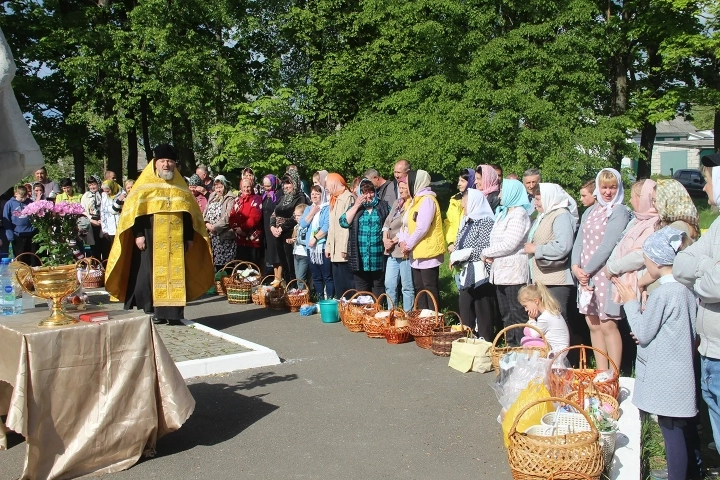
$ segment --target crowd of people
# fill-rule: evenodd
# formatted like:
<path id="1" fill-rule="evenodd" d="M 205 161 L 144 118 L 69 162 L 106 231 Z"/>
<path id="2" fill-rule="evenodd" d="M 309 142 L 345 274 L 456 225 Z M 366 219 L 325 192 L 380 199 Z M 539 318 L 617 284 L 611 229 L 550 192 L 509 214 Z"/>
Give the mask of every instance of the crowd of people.
<path id="1" fill-rule="evenodd" d="M 293 164 L 281 175 L 267 174 L 258 181 L 252 168 L 245 168 L 236 191 L 223 175 L 212 176 L 204 165 L 183 182 L 173 175 L 176 157 L 172 146 L 158 146 L 156 160 L 137 181 L 142 191 L 133 193 L 132 180 L 120 187 L 113 172 L 106 172 L 104 181 L 90 176 L 85 194 L 77 195 L 69 178 L 53 183 L 42 168 L 36 174 L 36 184 L 18 187 L 3 208 L 3 229 L 16 254 L 32 250 L 32 225 L 13 213 L 29 202 L 45 198 L 82 204 L 87 215 L 78 224 L 93 255 L 100 259 L 111 257 L 108 276 L 117 296 L 130 308 L 137 306 L 151 312 L 160 294 L 151 285 L 153 262 L 147 257 L 153 230 L 163 218 L 182 226 L 185 251 L 204 257 L 198 239 L 207 237 L 215 273 L 234 260 L 252 262 L 274 278 L 274 286 L 287 285 L 293 278 L 305 281 L 317 299 L 338 298 L 354 290 L 386 293 L 393 306 L 404 309 L 434 309 L 433 298 L 440 300 L 439 271 L 447 256 L 458 289 L 460 320 L 478 337 L 492 340 L 499 329 L 530 322 L 544 334 L 554 353 L 578 341 L 569 320 L 575 312 L 584 315 L 593 346 L 608 355 L 594 357 L 599 370 L 621 365 L 623 340 L 619 326 L 626 319 L 638 344 L 635 402 L 641 409 L 658 415 L 667 445 L 674 450 L 668 468 L 676 474 L 691 467 L 687 446 L 694 442 L 690 419 L 695 417 L 693 355 L 697 334 L 702 364 L 702 392 L 709 406 L 714 434 L 720 440 L 720 388 L 711 376 L 720 370 L 720 227 L 718 220 L 701 238 L 698 211 L 684 187 L 674 179 L 641 179 L 631 185 L 628 208 L 620 172 L 604 167 L 576 193 L 585 211 L 581 215 L 575 198 L 558 184 L 543 182 L 540 170 L 529 169 L 519 178 L 504 177 L 501 167 L 484 164 L 458 171 L 457 188 L 444 215 L 427 171 L 412 169 L 408 160 L 398 159 L 388 180 L 375 168 L 348 183 L 341 174 L 318 170 L 307 187 Z M 149 208 L 140 199 L 153 194 L 153 184 L 169 186 L 193 205 L 180 208 L 183 216 L 148 200 Z M 702 157 L 709 203 L 720 206 L 720 153 Z M 507 331 L 507 342 L 513 347 L 538 341 L 535 330 L 515 328 Z M 161 320 L 180 320 L 185 299 L 163 299 Z M 121 213 L 128 198 L 134 217 L 123 220 Z M 199 282 L 192 291 L 203 291 Z"/>

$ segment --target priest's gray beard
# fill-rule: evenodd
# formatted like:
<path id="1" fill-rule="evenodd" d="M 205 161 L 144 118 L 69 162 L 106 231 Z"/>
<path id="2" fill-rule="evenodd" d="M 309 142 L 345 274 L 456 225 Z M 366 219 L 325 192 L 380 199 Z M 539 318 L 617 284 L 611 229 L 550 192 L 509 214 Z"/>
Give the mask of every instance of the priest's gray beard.
<path id="1" fill-rule="evenodd" d="M 169 171 L 159 170 L 158 169 L 157 175 L 162 179 L 168 181 L 172 180 L 174 176 L 174 170 Z"/>

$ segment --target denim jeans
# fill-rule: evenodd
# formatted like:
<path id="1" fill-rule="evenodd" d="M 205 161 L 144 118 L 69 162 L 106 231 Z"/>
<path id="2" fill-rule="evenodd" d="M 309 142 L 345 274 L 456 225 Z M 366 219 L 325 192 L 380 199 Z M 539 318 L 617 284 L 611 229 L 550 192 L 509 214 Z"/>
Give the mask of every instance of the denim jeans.
<path id="1" fill-rule="evenodd" d="M 713 437 L 716 445 L 720 445 L 720 359 L 717 359 L 701 356 L 701 368 L 700 383 L 702 396 L 708 406 L 710 422 L 712 427 Z"/>
<path id="2" fill-rule="evenodd" d="M 310 288 L 309 287 L 308 279 L 307 275 L 308 271 L 308 256 L 293 255 L 294 259 L 294 263 L 295 277 L 296 278 L 305 282 L 306 287 Z M 299 283 L 298 281 L 293 283 Z M 302 288 L 299 285 L 298 288 Z"/>
<path id="3" fill-rule="evenodd" d="M 323 264 L 315 264 L 311 262 L 309 263 L 309 267 L 314 287 L 318 300 L 326 298 L 331 299 L 335 297 L 334 281 L 332 276 L 331 261 L 323 254 Z"/>
<path id="4" fill-rule="evenodd" d="M 398 283 L 401 283 L 402 300 L 403 308 L 406 312 L 412 310 L 415 295 L 411 268 L 409 259 L 396 258 L 389 256 L 387 262 L 385 276 L 385 291 L 395 306 L 398 306 Z"/>

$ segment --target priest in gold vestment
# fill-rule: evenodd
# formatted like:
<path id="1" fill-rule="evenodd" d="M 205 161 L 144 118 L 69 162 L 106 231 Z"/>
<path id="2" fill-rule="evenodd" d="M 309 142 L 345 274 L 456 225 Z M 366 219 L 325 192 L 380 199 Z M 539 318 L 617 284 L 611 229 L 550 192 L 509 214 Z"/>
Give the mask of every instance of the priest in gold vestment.
<path id="1" fill-rule="evenodd" d="M 107 265 L 105 284 L 108 293 L 123 301 L 125 309 L 139 308 L 152 315 L 155 323 L 181 324 L 186 303 L 201 296 L 212 286 L 214 279 L 214 270 L 208 235 L 199 207 L 183 178 L 176 169 L 176 151 L 171 145 L 163 144 L 153 149 L 154 157 L 138 178 L 125 202 L 118 223 L 116 235 Z"/>

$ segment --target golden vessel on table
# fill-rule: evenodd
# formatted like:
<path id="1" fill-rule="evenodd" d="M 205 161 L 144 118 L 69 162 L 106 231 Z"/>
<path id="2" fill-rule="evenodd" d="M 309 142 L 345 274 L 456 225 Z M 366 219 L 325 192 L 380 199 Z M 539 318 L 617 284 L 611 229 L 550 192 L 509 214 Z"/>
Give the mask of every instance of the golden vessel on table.
<path id="1" fill-rule="evenodd" d="M 75 264 L 56 266 L 31 267 L 22 262 L 15 272 L 16 278 L 23 291 L 40 298 L 52 301 L 52 314 L 40 322 L 39 327 L 55 327 L 73 324 L 79 321 L 66 313 L 63 299 L 80 288 L 84 280 L 78 277 L 78 266 L 88 264 L 84 259 Z M 86 268 L 85 276 L 89 275 L 90 269 Z"/>

